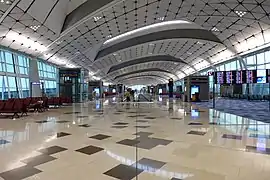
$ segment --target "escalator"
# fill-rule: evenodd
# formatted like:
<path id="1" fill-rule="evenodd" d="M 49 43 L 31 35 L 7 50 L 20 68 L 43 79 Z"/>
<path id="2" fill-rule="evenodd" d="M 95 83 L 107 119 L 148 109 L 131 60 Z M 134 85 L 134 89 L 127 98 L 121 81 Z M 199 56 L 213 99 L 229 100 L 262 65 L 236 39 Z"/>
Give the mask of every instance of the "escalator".
<path id="1" fill-rule="evenodd" d="M 152 102 L 152 97 L 150 95 L 144 94 L 139 94 L 138 97 L 138 102 Z"/>

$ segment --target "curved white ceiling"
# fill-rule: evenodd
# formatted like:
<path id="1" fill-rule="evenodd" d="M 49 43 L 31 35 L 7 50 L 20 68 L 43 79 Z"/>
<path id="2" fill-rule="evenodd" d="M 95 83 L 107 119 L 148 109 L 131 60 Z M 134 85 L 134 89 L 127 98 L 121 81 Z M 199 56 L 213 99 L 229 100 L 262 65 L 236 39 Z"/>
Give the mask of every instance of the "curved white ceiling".
<path id="1" fill-rule="evenodd" d="M 62 35 L 60 32 L 66 16 L 70 11 L 69 0 L 54 0 L 50 1 L 40 0 L 15 0 L 10 4 L 1 6 L 0 13 L 0 44 L 4 46 L 24 52 L 31 55 L 40 57 L 54 64 L 84 67 L 89 70 L 97 72 L 95 75 L 101 77 L 106 75 L 104 70 L 120 62 L 117 56 L 115 59 L 113 54 L 103 58 L 99 63 L 93 64 L 92 59 L 98 51 L 89 51 L 110 39 L 125 33 L 148 26 L 170 21 L 176 22 L 184 22 L 185 25 L 195 25 L 212 32 L 221 40 L 224 45 L 219 45 L 207 42 L 200 42 L 191 39 L 183 40 L 170 39 L 155 42 L 151 42 L 126 49 L 115 53 L 121 57 L 123 61 L 144 56 L 149 53 L 156 54 L 169 54 L 179 58 L 183 58 L 190 66 L 176 66 L 174 72 L 179 70 L 187 72 L 192 72 L 191 65 L 197 70 L 206 66 L 227 60 L 229 58 L 241 53 L 270 43 L 270 20 L 269 16 L 270 0 L 255 0 L 251 1 L 241 0 L 229 0 L 225 1 L 213 0 L 174 0 L 170 1 L 166 0 L 153 0 L 149 1 L 141 0 L 127 0 L 123 1 L 117 0 L 100 8 L 66 31 Z M 48 50 L 44 52 L 39 51 L 38 45 L 45 46 Z M 13 33 L 18 34 L 24 38 L 14 38 Z M 24 44 L 21 40 L 26 38 L 30 41 Z M 146 31 L 140 31 L 137 35 L 146 33 Z M 27 46 L 33 44 L 31 48 Z M 137 37 L 134 33 L 132 36 Z M 154 28 L 154 31 L 159 30 Z M 184 25 L 179 23 L 180 26 Z"/>

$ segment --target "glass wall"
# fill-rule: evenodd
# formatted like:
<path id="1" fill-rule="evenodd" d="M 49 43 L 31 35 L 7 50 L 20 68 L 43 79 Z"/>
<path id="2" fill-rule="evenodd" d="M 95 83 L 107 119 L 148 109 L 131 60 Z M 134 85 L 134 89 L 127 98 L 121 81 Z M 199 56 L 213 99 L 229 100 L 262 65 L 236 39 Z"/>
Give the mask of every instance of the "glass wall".
<path id="1" fill-rule="evenodd" d="M 29 97 L 30 95 L 29 69 L 29 64 L 31 59 L 26 55 L 19 53 L 11 51 L 13 50 L 0 49 L 0 99 L 16 98 L 20 98 Z M 41 82 L 44 82 L 45 91 L 48 95 L 53 96 L 57 95 L 56 91 L 57 83 L 57 75 L 58 69 L 55 67 L 42 62 L 38 62 L 38 66 L 39 74 Z"/>
<path id="2" fill-rule="evenodd" d="M 39 76 L 42 83 L 43 81 L 44 91 L 47 97 L 57 96 L 57 83 L 58 69 L 55 67 L 51 65 L 45 63 L 41 61 L 38 62 L 38 66 Z"/>
<path id="3" fill-rule="evenodd" d="M 250 54 L 243 57 L 243 63 L 241 63 L 239 59 L 237 60 L 231 60 L 233 61 L 223 63 L 216 66 L 217 71 L 222 71 L 239 70 L 243 69 L 252 70 L 261 70 L 270 69 L 270 50 L 266 51 L 258 51 L 260 52 Z M 269 93 L 269 84 L 265 83 L 266 84 L 243 84 L 243 94 L 247 94 L 247 86 L 249 86 L 249 94 L 259 95 L 268 95 Z M 210 91 L 213 92 L 213 77 L 211 76 L 209 77 Z M 214 71 L 212 69 L 208 69 L 201 72 L 199 73 L 202 75 L 207 75 L 207 72 L 212 71 Z M 214 86 L 216 87 L 215 92 L 218 93 L 220 92 L 220 84 L 219 86 L 218 84 Z"/>

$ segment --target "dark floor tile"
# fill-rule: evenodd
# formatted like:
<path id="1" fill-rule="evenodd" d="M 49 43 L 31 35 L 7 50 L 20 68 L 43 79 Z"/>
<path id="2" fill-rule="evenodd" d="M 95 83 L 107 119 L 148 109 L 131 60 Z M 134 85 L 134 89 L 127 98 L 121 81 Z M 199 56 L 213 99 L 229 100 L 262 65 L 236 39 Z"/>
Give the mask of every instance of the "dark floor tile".
<path id="1" fill-rule="evenodd" d="M 176 120 L 182 120 L 182 118 L 173 117 L 169 119 Z"/>
<path id="2" fill-rule="evenodd" d="M 121 129 L 129 127 L 127 126 L 111 126 L 111 128 Z"/>
<path id="3" fill-rule="evenodd" d="M 65 112 L 67 113 L 63 113 L 66 114 L 78 114 L 82 112 Z"/>
<path id="4" fill-rule="evenodd" d="M 86 127 L 91 127 L 91 125 L 87 124 L 82 124 L 77 126 L 82 127 L 88 128 Z"/>
<path id="5" fill-rule="evenodd" d="M 133 127 L 137 128 L 149 128 L 151 126 L 147 126 L 138 125 Z"/>
<path id="6" fill-rule="evenodd" d="M 216 122 L 209 122 L 209 125 L 218 125 L 218 123 Z"/>
<path id="7" fill-rule="evenodd" d="M 131 118 L 141 117 L 145 117 L 147 115 L 133 115 L 131 116 L 127 116 Z"/>
<path id="8" fill-rule="evenodd" d="M 194 122 L 187 124 L 190 125 L 199 125 L 197 126 L 202 125 L 204 124 L 201 123 Z"/>
<path id="9" fill-rule="evenodd" d="M 57 132 L 57 138 L 58 138 L 71 135 L 71 134 L 63 132 L 59 132 L 58 134 Z"/>
<path id="10" fill-rule="evenodd" d="M 156 119 L 156 117 L 143 117 L 146 119 Z"/>
<path id="11" fill-rule="evenodd" d="M 136 120 L 136 122 L 142 123 L 146 123 L 150 121 L 144 120 Z"/>
<path id="12" fill-rule="evenodd" d="M 135 140 L 125 139 L 116 143 L 119 144 L 130 146 L 133 146 L 139 143 L 139 141 Z"/>
<path id="13" fill-rule="evenodd" d="M 201 135 L 202 136 L 206 134 L 206 132 L 196 131 L 189 131 L 187 134 L 197 135 Z"/>
<path id="14" fill-rule="evenodd" d="M 99 147 L 93 146 L 89 146 L 82 148 L 75 151 L 89 155 L 91 155 L 101 151 L 105 149 Z"/>
<path id="15" fill-rule="evenodd" d="M 28 165 L 28 166 L 32 166 L 32 167 L 36 166 L 52 161 L 56 159 L 56 158 L 50 156 L 46 154 L 43 154 L 33 157 L 28 158 L 21 161 L 22 162 Z"/>
<path id="16" fill-rule="evenodd" d="M 155 133 L 145 132 L 139 132 L 135 134 L 134 135 L 147 137 L 154 134 Z"/>
<path id="17" fill-rule="evenodd" d="M 270 148 L 266 148 L 253 146 L 246 146 L 246 150 L 247 152 L 251 152 L 263 154 L 266 154 L 270 155 Z"/>
<path id="18" fill-rule="evenodd" d="M 37 174 L 43 172 L 39 170 L 30 166 L 24 166 L 14 169 L 12 169 L 12 170 L 0 173 L 0 177 L 1 177 L 5 180 L 21 180 L 26 178 Z"/>
<path id="19" fill-rule="evenodd" d="M 71 121 L 67 121 L 64 120 L 60 121 L 56 121 L 56 123 L 69 123 Z"/>
<path id="20" fill-rule="evenodd" d="M 140 160 L 136 163 L 143 165 L 156 169 L 159 169 L 165 165 L 167 163 L 159 161 L 146 158 L 144 158 Z"/>
<path id="21" fill-rule="evenodd" d="M 141 173 L 143 172 L 143 170 L 137 169 L 131 166 L 128 166 L 126 165 L 121 164 L 117 166 L 104 173 L 104 174 L 118 179 L 125 180 L 130 180 L 137 176 Z"/>
<path id="22" fill-rule="evenodd" d="M 118 123 L 114 123 L 114 125 L 128 125 L 128 123 L 120 122 L 116 122 Z"/>
<path id="23" fill-rule="evenodd" d="M 45 123 L 48 123 L 49 121 L 44 120 L 42 121 L 34 121 L 39 124 Z"/>
<path id="24" fill-rule="evenodd" d="M 59 146 L 51 146 L 53 147 L 45 148 L 38 151 L 41 152 L 41 153 L 49 155 L 57 153 L 64 151 L 68 150 L 67 149 Z"/>
<path id="25" fill-rule="evenodd" d="M 10 142 L 6 140 L 0 139 L 0 145 L 6 144 L 10 143 Z"/>
<path id="26" fill-rule="evenodd" d="M 256 134 L 250 134 L 249 137 L 255 138 L 259 138 L 270 139 L 270 135 L 266 135 Z"/>
<path id="27" fill-rule="evenodd" d="M 242 136 L 238 135 L 224 134 L 223 134 L 222 138 L 230 139 L 241 140 L 242 138 Z"/>
<path id="28" fill-rule="evenodd" d="M 77 116 L 77 118 L 88 118 L 90 116 L 86 116 L 82 115 L 81 116 Z"/>
<path id="29" fill-rule="evenodd" d="M 123 113 L 117 112 L 115 112 L 114 115 L 121 115 Z"/>
<path id="30" fill-rule="evenodd" d="M 102 140 L 112 137 L 107 135 L 102 134 L 98 134 L 90 137 L 89 138 L 100 140 Z"/>

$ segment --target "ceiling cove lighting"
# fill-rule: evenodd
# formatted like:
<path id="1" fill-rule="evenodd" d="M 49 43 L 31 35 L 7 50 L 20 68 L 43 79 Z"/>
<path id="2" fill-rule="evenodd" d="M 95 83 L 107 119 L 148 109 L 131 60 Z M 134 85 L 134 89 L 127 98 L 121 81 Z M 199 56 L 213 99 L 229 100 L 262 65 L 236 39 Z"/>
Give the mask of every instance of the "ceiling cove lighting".
<path id="1" fill-rule="evenodd" d="M 28 38 L 15 32 L 9 32 L 6 37 L 7 38 L 15 42 L 18 42 L 23 45 L 21 46 L 27 47 L 33 50 L 36 50 L 40 52 L 43 52 L 47 50 L 47 49 L 48 48 L 43 45 L 39 44 L 39 43 L 32 40 L 28 37 Z"/>
<path id="2" fill-rule="evenodd" d="M 243 11 L 235 11 L 235 12 L 239 17 L 243 17 L 247 12 Z"/>
<path id="3" fill-rule="evenodd" d="M 103 45 L 107 44 L 122 38 L 138 33 L 145 31 L 149 31 L 150 29 L 159 28 L 164 26 L 168 26 L 178 24 L 191 24 L 190 22 L 182 20 L 174 20 L 172 21 L 168 21 L 157 23 L 150 25 L 140 28 L 133 30 L 117 36 L 108 40 L 103 43 Z"/>

